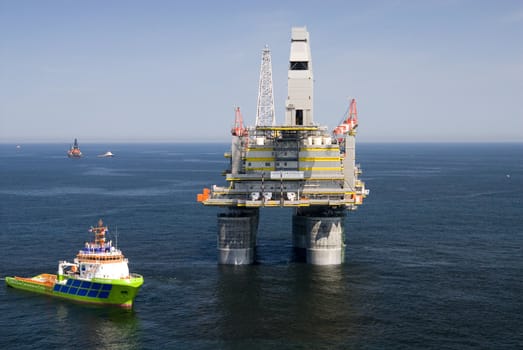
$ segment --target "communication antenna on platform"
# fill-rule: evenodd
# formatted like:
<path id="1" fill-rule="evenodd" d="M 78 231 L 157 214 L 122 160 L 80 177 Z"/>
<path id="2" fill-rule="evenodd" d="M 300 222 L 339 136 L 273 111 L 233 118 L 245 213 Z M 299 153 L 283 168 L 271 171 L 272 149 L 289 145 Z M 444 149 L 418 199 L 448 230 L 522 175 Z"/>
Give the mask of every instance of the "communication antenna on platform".
<path id="1" fill-rule="evenodd" d="M 275 120 L 274 116 L 275 114 L 273 88 L 271 54 L 270 50 L 267 45 L 262 51 L 262 59 L 260 71 L 259 90 L 257 103 L 256 126 L 275 126 Z"/>

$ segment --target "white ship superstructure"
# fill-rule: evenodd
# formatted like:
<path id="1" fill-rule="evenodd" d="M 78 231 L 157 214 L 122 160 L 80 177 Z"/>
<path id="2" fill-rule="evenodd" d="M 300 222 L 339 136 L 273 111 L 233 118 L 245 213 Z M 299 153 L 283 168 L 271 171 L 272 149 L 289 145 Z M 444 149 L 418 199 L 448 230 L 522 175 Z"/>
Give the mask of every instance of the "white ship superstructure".
<path id="1" fill-rule="evenodd" d="M 93 232 L 95 236 L 95 242 L 86 242 L 84 247 L 78 253 L 73 263 L 62 261 L 59 263 L 58 276 L 62 276 L 67 273 L 70 274 L 78 274 L 80 279 L 86 279 L 90 280 L 94 278 L 107 279 L 124 279 L 129 277 L 128 259 L 124 257 L 120 249 L 113 246 L 112 241 L 106 242 L 105 236 L 108 230 L 100 219 L 98 227 L 91 227 L 90 232 Z"/>

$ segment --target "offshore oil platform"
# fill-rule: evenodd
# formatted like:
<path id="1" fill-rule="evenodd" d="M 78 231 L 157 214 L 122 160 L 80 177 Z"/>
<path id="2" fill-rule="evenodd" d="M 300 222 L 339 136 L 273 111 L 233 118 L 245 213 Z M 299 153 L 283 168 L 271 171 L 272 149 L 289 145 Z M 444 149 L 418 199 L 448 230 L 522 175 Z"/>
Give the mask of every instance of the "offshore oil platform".
<path id="1" fill-rule="evenodd" d="M 304 256 L 307 263 L 318 265 L 334 265 L 343 263 L 345 247 L 344 240 L 346 210 L 355 210 L 369 193 L 362 181 L 357 178 L 362 171 L 355 161 L 355 137 L 358 124 L 355 99 L 351 101 L 347 114 L 339 125 L 330 133 L 326 127 L 316 124 L 313 119 L 313 78 L 309 34 L 305 27 L 293 27 L 291 38 L 290 63 L 288 73 L 288 96 L 286 101 L 285 122 L 282 126 L 275 123 L 270 50 L 266 46 L 262 53 L 256 123 L 254 127 L 244 127 L 240 109 L 236 107 L 232 138 L 231 151 L 224 154 L 230 161 L 230 168 L 224 172 L 228 186 L 213 185 L 211 189 L 206 188 L 198 196 L 198 201 L 207 206 L 217 206 L 225 208 L 225 212 L 218 214 L 218 264 L 252 264 L 254 260 L 260 207 L 290 207 L 295 209 L 292 218 L 292 243 L 298 254 Z"/>

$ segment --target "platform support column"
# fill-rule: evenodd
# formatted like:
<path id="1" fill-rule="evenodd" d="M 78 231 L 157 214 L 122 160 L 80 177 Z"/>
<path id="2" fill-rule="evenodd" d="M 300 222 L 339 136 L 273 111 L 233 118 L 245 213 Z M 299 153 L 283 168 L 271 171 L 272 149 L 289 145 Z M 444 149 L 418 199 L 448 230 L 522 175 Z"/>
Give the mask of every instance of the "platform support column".
<path id="1" fill-rule="evenodd" d="M 254 262 L 256 243 L 256 237 L 258 228 L 259 216 L 259 208 L 249 209 L 228 208 L 227 212 L 218 214 L 218 235 L 217 239 L 218 257 L 218 264 L 225 264 L 238 265 L 251 264 Z"/>
<path id="2" fill-rule="evenodd" d="M 293 244 L 296 255 L 304 258 L 307 263 L 314 265 L 337 265 L 343 263 L 345 247 L 344 240 L 344 228 L 345 210 L 336 208 L 326 207 L 325 208 L 303 209 L 298 209 L 293 216 L 292 224 L 293 228 Z"/>

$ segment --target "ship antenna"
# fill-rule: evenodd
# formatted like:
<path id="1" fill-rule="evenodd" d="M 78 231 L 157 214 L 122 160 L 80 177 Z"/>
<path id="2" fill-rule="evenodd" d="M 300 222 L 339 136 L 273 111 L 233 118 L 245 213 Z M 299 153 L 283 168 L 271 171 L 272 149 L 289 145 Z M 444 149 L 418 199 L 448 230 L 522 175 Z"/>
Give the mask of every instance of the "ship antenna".
<path id="1" fill-rule="evenodd" d="M 117 225 L 116 225 L 115 240 L 115 248 L 118 249 L 118 232 Z"/>

